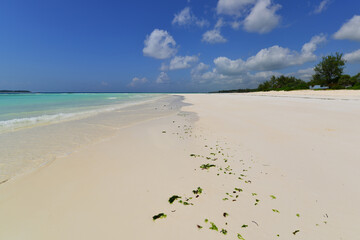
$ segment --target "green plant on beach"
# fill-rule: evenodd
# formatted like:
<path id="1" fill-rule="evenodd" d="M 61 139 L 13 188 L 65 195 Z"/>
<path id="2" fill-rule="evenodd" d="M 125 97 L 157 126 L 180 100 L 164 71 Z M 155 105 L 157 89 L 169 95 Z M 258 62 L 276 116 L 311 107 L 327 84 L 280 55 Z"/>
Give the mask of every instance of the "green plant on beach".
<path id="1" fill-rule="evenodd" d="M 195 195 L 203 193 L 201 192 L 204 190 L 200 187 L 199 187 L 195 190 L 193 190 L 193 192 Z"/>
<path id="2" fill-rule="evenodd" d="M 269 196 L 273 199 L 275 199 L 277 198 L 273 195 L 271 195 Z"/>
<path id="3" fill-rule="evenodd" d="M 211 168 L 212 167 L 217 167 L 215 165 L 211 164 L 203 164 L 199 167 L 203 170 L 207 169 L 205 170 L 207 170 Z"/>
<path id="4" fill-rule="evenodd" d="M 180 198 L 181 198 L 181 197 L 177 195 L 173 195 L 173 196 L 168 199 L 170 200 L 168 200 L 171 205 L 175 200 L 176 200 Z"/>
<path id="5" fill-rule="evenodd" d="M 226 229 L 222 229 L 221 232 L 223 235 L 227 235 L 227 230 Z"/>
<path id="6" fill-rule="evenodd" d="M 218 231 L 218 227 L 212 222 L 210 222 L 211 226 L 209 229 L 213 230 Z"/>
<path id="7" fill-rule="evenodd" d="M 158 213 L 160 214 L 155 215 L 152 217 L 154 222 L 156 220 L 159 219 L 166 218 L 167 216 L 167 215 L 163 213 Z"/>
<path id="8" fill-rule="evenodd" d="M 279 210 L 275 209 L 272 209 L 272 211 L 276 213 L 280 213 Z"/>
<path id="9" fill-rule="evenodd" d="M 239 232 L 237 235 L 238 239 L 243 240 L 245 240 Z"/>

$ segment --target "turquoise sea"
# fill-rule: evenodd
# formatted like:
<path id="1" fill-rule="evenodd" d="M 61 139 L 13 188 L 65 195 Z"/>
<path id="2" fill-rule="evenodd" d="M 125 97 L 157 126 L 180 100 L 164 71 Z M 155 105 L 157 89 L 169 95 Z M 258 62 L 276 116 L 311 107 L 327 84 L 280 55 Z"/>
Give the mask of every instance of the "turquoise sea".
<path id="1" fill-rule="evenodd" d="M 74 119 L 90 116 L 102 112 L 110 111 L 119 108 L 158 97 L 161 94 L 116 93 L 30 93 L 28 94 L 0 94 L 0 134 L 6 132 L 39 125 L 44 124 L 49 124 Z"/>
<path id="2" fill-rule="evenodd" d="M 149 119 L 157 118 L 175 112 L 180 106 L 180 98 L 163 94 L 115 93 L 30 93 L 28 94 L 0 94 L 0 183 L 18 175 L 30 172 L 59 158 L 64 157 L 82 148 L 110 138 L 124 127 Z"/>

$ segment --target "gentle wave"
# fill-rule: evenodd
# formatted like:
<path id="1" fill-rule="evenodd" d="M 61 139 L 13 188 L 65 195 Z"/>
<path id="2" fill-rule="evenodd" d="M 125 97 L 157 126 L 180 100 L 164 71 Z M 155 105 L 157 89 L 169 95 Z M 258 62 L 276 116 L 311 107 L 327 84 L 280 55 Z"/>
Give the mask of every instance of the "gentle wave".
<path id="1" fill-rule="evenodd" d="M 37 126 L 41 125 L 45 125 L 57 123 L 85 118 L 96 115 L 96 114 L 108 112 L 120 109 L 126 107 L 135 105 L 155 100 L 156 99 L 150 99 L 142 101 L 129 103 L 125 103 L 103 107 L 99 109 L 70 113 L 47 114 L 34 117 L 22 118 L 0 121 L 0 134 L 2 133 L 14 131 Z"/>

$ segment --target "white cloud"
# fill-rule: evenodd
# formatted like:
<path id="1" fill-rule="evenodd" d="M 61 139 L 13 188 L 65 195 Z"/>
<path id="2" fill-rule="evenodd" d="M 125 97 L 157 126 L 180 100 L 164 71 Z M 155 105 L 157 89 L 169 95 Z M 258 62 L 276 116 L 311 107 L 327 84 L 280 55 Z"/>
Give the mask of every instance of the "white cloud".
<path id="1" fill-rule="evenodd" d="M 129 86 L 134 87 L 139 84 L 142 84 L 148 82 L 147 78 L 143 77 L 143 78 L 134 77 L 130 83 L 129 82 Z"/>
<path id="2" fill-rule="evenodd" d="M 234 20 L 234 21 L 230 23 L 232 28 L 235 30 L 238 30 L 240 28 L 241 24 L 241 22 L 236 20 Z"/>
<path id="3" fill-rule="evenodd" d="M 164 59 L 169 58 L 176 54 L 177 50 L 176 47 L 176 43 L 172 36 L 166 31 L 157 29 L 155 29 L 151 34 L 147 36 L 144 42 L 145 48 L 144 46 L 143 52 L 144 56 L 152 57 L 158 59 Z"/>
<path id="4" fill-rule="evenodd" d="M 290 73 L 286 75 L 291 76 L 295 76 L 297 78 L 301 79 L 305 81 L 307 81 L 311 80 L 313 74 L 314 75 L 315 73 L 314 68 L 308 68 L 304 69 L 301 69 L 294 73 Z"/>
<path id="5" fill-rule="evenodd" d="M 173 70 L 189 68 L 191 67 L 193 63 L 195 63 L 199 60 L 197 56 L 176 56 L 170 61 L 169 70 Z"/>
<path id="6" fill-rule="evenodd" d="M 227 42 L 227 38 L 226 40 L 221 34 L 221 29 L 225 24 L 225 23 L 222 18 L 220 18 L 215 25 L 213 30 L 210 30 L 204 33 L 202 37 L 202 41 L 205 42 L 211 43 L 212 44 L 219 43 L 223 43 Z"/>
<path id="7" fill-rule="evenodd" d="M 295 51 L 278 46 L 274 46 L 260 50 L 256 55 L 249 57 L 246 61 L 241 59 L 232 60 L 226 57 L 219 57 L 213 60 L 215 67 L 211 70 L 209 70 L 209 66 L 201 63 L 192 70 L 191 73 L 192 78 L 200 83 L 211 83 L 215 84 L 219 83 L 228 84 L 239 83 L 243 84 L 247 83 L 253 86 L 257 86 L 257 84 L 265 80 L 267 80 L 273 75 L 278 76 L 282 74 L 273 71 L 292 66 L 301 65 L 307 62 L 313 61 L 317 58 L 314 53 L 318 47 L 318 45 L 326 41 L 326 37 L 322 34 L 313 37 L 309 42 L 303 45 L 301 52 Z M 304 69 L 292 74 L 306 80 L 310 79 L 313 73 L 313 69 Z M 258 71 L 259 72 L 251 73 L 254 71 Z"/>
<path id="8" fill-rule="evenodd" d="M 192 25 L 196 25 L 200 27 L 203 27 L 209 24 L 208 21 L 207 21 L 203 19 L 199 19 L 194 15 L 189 7 L 185 7 L 182 11 L 177 14 L 175 14 L 172 24 L 177 24 L 180 26 Z"/>
<path id="9" fill-rule="evenodd" d="M 304 44 L 302 48 L 301 54 L 301 58 L 303 62 L 306 62 L 316 60 L 316 55 L 313 53 L 317 50 L 318 46 L 319 45 L 325 42 L 326 42 L 326 36 L 322 34 L 321 34 L 314 36 L 310 41 L 310 42 Z"/>
<path id="10" fill-rule="evenodd" d="M 217 9 L 216 7 L 217 13 L 218 14 L 224 14 L 228 15 L 239 16 L 243 13 L 244 9 L 251 4 L 253 4 L 257 1 L 255 0 L 219 0 L 217 4 Z"/>
<path id="11" fill-rule="evenodd" d="M 246 62 L 247 67 L 253 70 L 262 70 L 260 71 L 269 70 L 276 70 L 285 68 L 291 66 L 304 64 L 304 63 L 316 60 L 316 55 L 313 53 L 317 50 L 318 45 L 326 41 L 326 37 L 323 35 L 317 35 L 312 38 L 309 42 L 303 45 L 301 53 L 285 48 L 276 45 L 272 47 L 263 49 L 259 51 L 256 55 L 249 58 Z"/>
<path id="12" fill-rule="evenodd" d="M 199 74 L 203 73 L 208 70 L 210 66 L 206 64 L 205 64 L 202 62 L 201 62 L 191 70 L 191 74 L 193 75 L 194 74 Z"/>
<path id="13" fill-rule="evenodd" d="M 212 29 L 214 30 L 210 30 L 204 33 L 202 37 L 202 41 L 207 42 L 212 44 L 219 43 L 224 43 L 228 41 L 221 35 L 221 33 L 219 29 Z"/>
<path id="14" fill-rule="evenodd" d="M 245 72 L 246 71 L 245 67 L 245 63 L 244 61 L 240 59 L 236 60 L 231 60 L 225 57 L 219 57 L 213 60 L 216 67 L 217 72 L 221 74 L 228 75 L 238 75 Z"/>
<path id="15" fill-rule="evenodd" d="M 249 15 L 245 18 L 244 23 L 244 27 L 246 31 L 251 32 L 256 32 L 261 34 L 269 32 L 275 28 L 279 23 L 281 18 L 280 16 L 276 14 L 276 11 L 280 9 L 281 5 L 277 4 L 273 5 L 270 0 L 258 0 L 258 1 L 252 9 Z"/>
<path id="16" fill-rule="evenodd" d="M 330 0 L 324 0 L 322 1 L 321 1 L 319 5 L 315 8 L 314 13 L 317 14 L 318 14 L 324 11 L 325 9 L 326 11 L 326 9 L 330 3 Z"/>
<path id="17" fill-rule="evenodd" d="M 160 73 L 156 81 L 156 83 L 160 84 L 168 82 L 170 79 L 167 73 L 165 72 L 160 72 Z"/>
<path id="18" fill-rule="evenodd" d="M 359 50 L 346 54 L 345 54 L 343 58 L 350 63 L 360 63 L 360 48 Z"/>
<path id="19" fill-rule="evenodd" d="M 347 22 L 334 34 L 334 38 L 337 39 L 345 39 L 357 41 L 360 41 L 360 16 L 356 15 L 354 15 L 352 19 L 351 19 Z"/>

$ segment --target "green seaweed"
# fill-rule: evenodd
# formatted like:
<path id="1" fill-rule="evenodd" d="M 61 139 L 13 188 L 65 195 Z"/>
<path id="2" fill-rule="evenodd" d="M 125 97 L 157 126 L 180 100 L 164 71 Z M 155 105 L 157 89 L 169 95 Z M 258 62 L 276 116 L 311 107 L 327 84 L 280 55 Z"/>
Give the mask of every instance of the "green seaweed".
<path id="1" fill-rule="evenodd" d="M 181 198 L 181 197 L 177 195 L 173 195 L 173 196 L 168 199 L 170 200 L 168 200 L 171 205 L 175 200 L 176 200 L 180 198 Z"/>
<path id="2" fill-rule="evenodd" d="M 242 225 L 242 228 L 247 228 L 248 226 L 249 225 L 244 225 L 246 224 Z"/>
<path id="3" fill-rule="evenodd" d="M 200 167 L 202 170 L 209 169 L 212 167 L 217 167 L 215 165 L 211 164 L 202 164 Z"/>
<path id="4" fill-rule="evenodd" d="M 197 194 L 201 194 L 203 190 L 201 187 L 199 187 L 195 190 L 193 190 L 193 193 L 197 195 Z"/>
<path id="5" fill-rule="evenodd" d="M 245 240 L 239 232 L 237 235 L 238 239 L 243 240 Z"/>
<path id="6" fill-rule="evenodd" d="M 167 215 L 163 213 L 158 213 L 160 214 L 155 215 L 152 217 L 154 222 L 156 220 L 159 219 L 166 218 L 167 216 Z"/>
<path id="7" fill-rule="evenodd" d="M 222 229 L 221 232 L 223 235 L 227 235 L 227 230 L 226 229 Z"/>
<path id="8" fill-rule="evenodd" d="M 229 214 L 225 212 L 223 214 L 224 218 L 225 217 L 229 216 Z"/>
<path id="9" fill-rule="evenodd" d="M 300 217 L 300 214 L 298 213 L 295 215 L 298 217 Z"/>
<path id="10" fill-rule="evenodd" d="M 213 230 L 218 231 L 218 227 L 212 222 L 210 222 L 211 226 L 209 229 Z"/>
<path id="11" fill-rule="evenodd" d="M 277 198 L 273 195 L 271 195 L 269 196 L 273 199 L 275 199 Z"/>
<path id="12" fill-rule="evenodd" d="M 208 221 L 208 219 L 205 219 L 204 222 L 207 223 Z"/>
<path id="13" fill-rule="evenodd" d="M 203 227 L 201 225 L 197 225 L 198 230 L 199 229 L 202 229 Z"/>
<path id="14" fill-rule="evenodd" d="M 279 210 L 275 209 L 272 209 L 272 211 L 276 213 L 280 213 Z"/>

